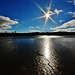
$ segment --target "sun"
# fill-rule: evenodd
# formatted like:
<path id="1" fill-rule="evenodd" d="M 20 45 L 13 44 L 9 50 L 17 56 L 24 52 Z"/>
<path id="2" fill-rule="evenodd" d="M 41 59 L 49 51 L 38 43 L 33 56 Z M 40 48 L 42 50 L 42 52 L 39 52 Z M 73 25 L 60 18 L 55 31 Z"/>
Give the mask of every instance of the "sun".
<path id="1" fill-rule="evenodd" d="M 49 18 L 49 13 L 48 13 L 44 16 L 47 18 Z"/>
<path id="2" fill-rule="evenodd" d="M 48 19 L 49 19 L 54 23 L 56 24 L 56 22 L 50 17 L 55 14 L 55 13 L 51 11 L 51 6 L 52 2 L 50 2 L 50 4 L 47 10 L 49 11 L 46 12 L 42 9 L 38 3 L 36 3 L 37 7 L 44 13 L 44 15 L 37 18 L 35 19 L 46 18 L 45 21 L 44 26 L 45 26 Z"/>

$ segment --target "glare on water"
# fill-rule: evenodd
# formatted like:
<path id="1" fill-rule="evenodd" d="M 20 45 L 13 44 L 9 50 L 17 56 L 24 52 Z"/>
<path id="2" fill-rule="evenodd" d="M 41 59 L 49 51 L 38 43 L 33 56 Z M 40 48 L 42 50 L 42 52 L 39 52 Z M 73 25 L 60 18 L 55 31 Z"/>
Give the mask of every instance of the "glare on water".
<path id="1" fill-rule="evenodd" d="M 15 74 L 15 72 L 19 73 L 24 71 L 25 72 L 32 73 L 30 72 L 34 73 L 31 75 L 57 75 L 55 74 L 60 75 L 60 74 L 65 75 L 63 74 L 69 75 L 70 72 L 71 74 L 72 75 L 73 75 L 72 72 L 75 73 L 74 71 L 75 67 L 74 65 L 75 61 L 75 38 L 63 38 L 63 36 L 34 36 L 30 37 L 26 37 L 20 38 L 22 37 L 13 38 L 15 37 L 11 38 L 12 37 L 1 38 L 0 43 L 0 60 L 1 60 L 0 64 L 1 68 L 0 66 L 0 72 L 1 70 L 4 74 L 5 73 L 7 68 L 8 72 L 6 73 L 8 73 L 13 70 L 14 72 Z M 23 73 L 22 75 L 24 75 Z"/>

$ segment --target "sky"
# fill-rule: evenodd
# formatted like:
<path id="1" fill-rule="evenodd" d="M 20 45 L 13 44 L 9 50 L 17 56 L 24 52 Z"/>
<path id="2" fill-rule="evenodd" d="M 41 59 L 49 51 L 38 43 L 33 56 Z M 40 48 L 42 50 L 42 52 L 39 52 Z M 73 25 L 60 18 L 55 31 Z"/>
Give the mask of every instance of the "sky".
<path id="1" fill-rule="evenodd" d="M 9 32 L 13 32 L 16 31 L 18 33 L 22 33 L 37 32 L 61 32 L 59 31 L 74 32 L 75 30 L 75 0 L 0 0 L 0 32 L 5 32 L 5 31 Z"/>

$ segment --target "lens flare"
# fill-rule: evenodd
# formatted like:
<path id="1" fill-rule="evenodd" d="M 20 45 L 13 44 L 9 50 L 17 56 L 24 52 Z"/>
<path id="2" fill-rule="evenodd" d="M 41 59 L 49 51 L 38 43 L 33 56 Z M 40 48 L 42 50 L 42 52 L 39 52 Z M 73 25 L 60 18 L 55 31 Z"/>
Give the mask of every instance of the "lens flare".
<path id="1" fill-rule="evenodd" d="M 53 23 L 57 24 L 56 23 L 51 17 L 52 15 L 57 14 L 51 11 L 49 10 L 51 10 L 51 6 L 52 2 L 50 2 L 48 9 L 48 11 L 46 12 L 42 9 L 40 5 L 36 2 L 37 7 L 44 13 L 44 15 L 37 18 L 36 19 L 46 18 L 45 19 L 44 27 L 46 24 L 46 23 L 48 20 L 49 18 Z"/>
<path id="2" fill-rule="evenodd" d="M 47 18 L 49 18 L 49 13 L 48 13 L 44 16 Z"/>

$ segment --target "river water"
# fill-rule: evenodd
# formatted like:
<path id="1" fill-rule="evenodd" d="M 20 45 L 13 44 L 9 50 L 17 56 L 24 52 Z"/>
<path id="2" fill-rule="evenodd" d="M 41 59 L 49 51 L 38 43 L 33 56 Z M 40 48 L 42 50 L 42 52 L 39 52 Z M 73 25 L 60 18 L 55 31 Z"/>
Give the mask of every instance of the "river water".
<path id="1" fill-rule="evenodd" d="M 55 36 L 27 36 L 23 37 L 0 37 L 0 75 L 75 75 L 75 37 Z"/>

